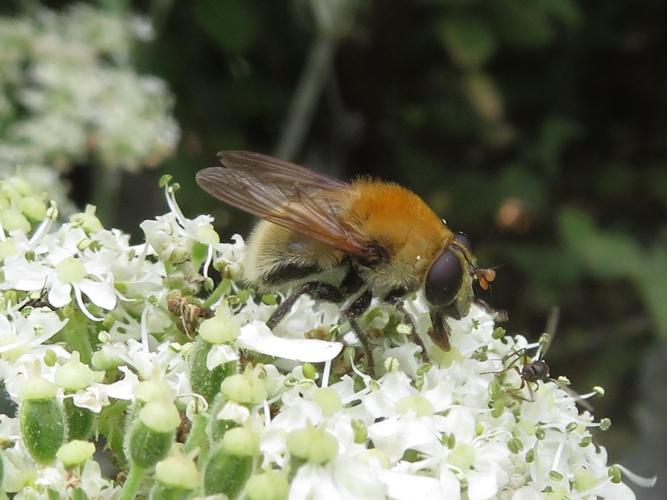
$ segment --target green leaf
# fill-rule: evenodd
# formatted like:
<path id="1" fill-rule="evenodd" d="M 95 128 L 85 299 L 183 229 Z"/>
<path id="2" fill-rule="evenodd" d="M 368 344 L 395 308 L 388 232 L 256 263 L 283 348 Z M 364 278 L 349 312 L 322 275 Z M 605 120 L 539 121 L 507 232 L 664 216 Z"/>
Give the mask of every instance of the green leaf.
<path id="1" fill-rule="evenodd" d="M 486 63 L 496 50 L 496 41 L 486 22 L 482 18 L 468 16 L 462 17 L 443 17 L 440 21 L 437 30 L 441 41 L 449 54 L 458 65 L 467 68 L 477 68 Z"/>
<path id="2" fill-rule="evenodd" d="M 634 278 L 642 271 L 642 252 L 637 242 L 630 236 L 621 232 L 602 231 L 596 226 L 593 220 L 588 214 L 576 209 L 564 209 L 559 213 L 558 222 L 560 236 L 565 245 L 582 263 L 588 271 L 594 275 L 605 279 Z"/>
<path id="3" fill-rule="evenodd" d="M 197 0 L 194 6 L 194 15 L 197 22 L 210 38 L 216 41 L 221 48 L 232 53 L 242 53 L 250 49 L 255 40 L 257 28 L 256 19 L 250 2 L 239 0 Z"/>

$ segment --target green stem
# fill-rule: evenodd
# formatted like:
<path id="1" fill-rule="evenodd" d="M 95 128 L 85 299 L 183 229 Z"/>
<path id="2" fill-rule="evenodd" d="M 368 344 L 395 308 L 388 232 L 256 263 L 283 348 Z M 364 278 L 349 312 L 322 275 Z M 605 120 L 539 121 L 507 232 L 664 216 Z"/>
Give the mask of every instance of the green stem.
<path id="1" fill-rule="evenodd" d="M 95 169 L 92 200 L 94 205 L 97 207 L 96 214 L 105 227 L 112 227 L 115 221 L 122 176 L 122 171 L 118 168 L 114 168 L 97 163 L 94 168 Z"/>
<path id="2" fill-rule="evenodd" d="M 204 415 L 200 414 L 194 418 L 191 429 L 183 446 L 183 453 L 186 454 L 192 451 L 199 446 L 201 441 L 206 438 L 206 427 L 208 423 L 208 418 Z"/>
<path id="3" fill-rule="evenodd" d="M 130 467 L 128 476 L 121 492 L 120 500 L 134 500 L 141 485 L 143 477 L 145 473 L 146 469 L 133 464 Z"/>
<path id="4" fill-rule="evenodd" d="M 223 295 L 231 290 L 231 281 L 227 278 L 223 278 L 215 289 L 203 303 L 202 306 L 204 308 L 209 308 Z"/>
<path id="5" fill-rule="evenodd" d="M 276 156 L 289 160 L 293 159 L 300 150 L 307 131 L 309 127 L 318 101 L 330 73 L 333 57 L 338 40 L 326 34 L 320 34 L 310 50 L 309 55 L 298 85 L 290 103 L 284 129 L 276 149 Z"/>

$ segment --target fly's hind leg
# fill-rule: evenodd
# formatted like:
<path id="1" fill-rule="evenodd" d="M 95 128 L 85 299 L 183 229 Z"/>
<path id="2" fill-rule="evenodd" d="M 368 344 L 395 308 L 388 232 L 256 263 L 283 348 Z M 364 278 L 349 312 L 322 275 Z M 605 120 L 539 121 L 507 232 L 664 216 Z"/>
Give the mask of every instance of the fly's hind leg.
<path id="1" fill-rule="evenodd" d="M 293 306 L 301 295 L 307 294 L 314 299 L 337 303 L 341 302 L 345 298 L 340 288 L 324 282 L 318 281 L 311 281 L 303 284 L 296 288 L 286 299 L 282 301 L 278 307 L 273 313 L 267 322 L 267 326 L 272 329 L 288 314 Z"/>
<path id="2" fill-rule="evenodd" d="M 298 286 L 278 307 L 273 313 L 267 322 L 267 326 L 272 329 L 286 316 L 301 295 L 307 294 L 315 300 L 325 301 L 335 303 L 340 303 L 359 289 L 362 283 L 358 274 L 354 268 L 350 267 L 339 287 L 334 285 L 320 281 L 311 281 Z M 304 277 L 322 270 L 314 266 L 307 266 L 287 265 L 270 275 L 263 277 L 266 284 L 275 285 L 294 279 Z"/>

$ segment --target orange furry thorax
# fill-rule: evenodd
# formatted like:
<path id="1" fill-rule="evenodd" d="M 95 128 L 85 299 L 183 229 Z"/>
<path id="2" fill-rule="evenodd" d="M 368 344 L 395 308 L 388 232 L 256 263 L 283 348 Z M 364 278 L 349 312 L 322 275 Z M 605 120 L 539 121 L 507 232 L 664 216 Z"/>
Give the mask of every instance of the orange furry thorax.
<path id="1" fill-rule="evenodd" d="M 397 184 L 365 179 L 361 179 L 351 183 L 350 197 L 341 218 L 353 223 L 367 236 L 387 248 L 394 257 L 406 261 L 426 259 L 429 263 L 433 257 L 453 239 L 453 234 L 421 198 L 411 191 Z"/>

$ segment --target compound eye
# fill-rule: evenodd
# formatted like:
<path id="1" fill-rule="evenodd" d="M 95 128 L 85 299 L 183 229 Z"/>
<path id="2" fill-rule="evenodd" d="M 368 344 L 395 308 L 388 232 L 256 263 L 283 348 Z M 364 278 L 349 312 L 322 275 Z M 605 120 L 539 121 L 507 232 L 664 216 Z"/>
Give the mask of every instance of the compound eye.
<path id="1" fill-rule="evenodd" d="M 455 241 L 460 245 L 464 247 L 469 251 L 470 251 L 471 253 L 472 249 L 471 243 L 468 237 L 465 233 L 460 232 L 455 235 L 454 240 Z"/>
<path id="2" fill-rule="evenodd" d="M 427 274 L 425 281 L 425 295 L 427 300 L 432 304 L 438 306 L 446 306 L 452 303 L 455 299 L 462 285 L 463 273 L 463 269 L 459 258 L 452 250 L 444 250 L 433 263 Z"/>

